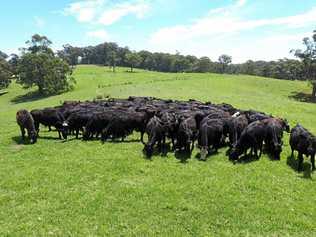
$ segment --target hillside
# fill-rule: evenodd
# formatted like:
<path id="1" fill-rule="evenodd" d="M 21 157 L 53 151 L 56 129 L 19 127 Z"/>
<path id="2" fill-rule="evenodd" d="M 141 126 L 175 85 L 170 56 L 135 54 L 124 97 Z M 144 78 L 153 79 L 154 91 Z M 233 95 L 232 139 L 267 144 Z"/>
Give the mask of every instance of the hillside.
<path id="1" fill-rule="evenodd" d="M 38 143 L 34 145 L 21 145 L 19 129 L 15 122 L 15 112 L 22 108 L 30 109 L 46 107 L 60 104 L 63 100 L 91 100 L 96 97 L 107 96 L 124 98 L 133 95 L 187 100 L 191 98 L 204 101 L 221 102 L 229 103 L 239 108 L 259 110 L 286 118 L 292 127 L 298 122 L 316 134 L 316 105 L 297 101 L 292 97 L 298 92 L 309 93 L 310 89 L 306 82 L 288 81 L 241 75 L 228 75 L 187 73 L 183 74 L 161 73 L 138 70 L 134 73 L 126 72 L 127 68 L 121 68 L 115 73 L 110 72 L 108 68 L 95 66 L 78 66 L 74 73 L 77 83 L 75 90 L 65 94 L 44 98 L 29 95 L 25 96 L 28 91 L 13 83 L 8 89 L 9 93 L 0 97 L 1 126 L 0 147 L 0 235 L 22 235 L 85 236 L 89 235 L 130 236 L 240 236 L 313 235 L 316 230 L 313 220 L 316 214 L 314 184 L 314 175 L 309 172 L 310 164 L 308 159 L 305 160 L 305 172 L 299 173 L 295 171 L 295 161 L 289 155 L 288 134 L 284 138 L 284 150 L 281 156 L 281 161 L 271 161 L 265 154 L 259 161 L 234 165 L 225 157 L 226 148 L 221 149 L 220 153 L 209 158 L 207 162 L 201 162 L 194 158 L 198 151 L 194 150 L 192 158 L 185 164 L 180 163 L 171 152 L 167 157 L 154 156 L 151 162 L 143 158 L 141 142 L 133 142 L 140 136 L 136 133 L 123 143 L 105 143 L 70 139 L 65 142 L 57 139 L 58 135 L 43 128 Z"/>

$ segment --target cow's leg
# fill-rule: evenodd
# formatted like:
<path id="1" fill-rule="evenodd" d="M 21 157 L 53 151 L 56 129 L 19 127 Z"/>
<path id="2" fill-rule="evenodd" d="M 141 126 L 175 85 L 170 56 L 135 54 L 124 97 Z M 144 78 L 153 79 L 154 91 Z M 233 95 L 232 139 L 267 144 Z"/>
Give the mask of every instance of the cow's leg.
<path id="1" fill-rule="evenodd" d="M 167 151 L 166 153 L 166 138 L 167 137 L 163 136 L 162 141 L 161 148 L 163 155 L 166 155 Z"/>
<path id="2" fill-rule="evenodd" d="M 25 138 L 25 129 L 21 126 L 20 125 L 21 134 L 23 141 Z"/>
<path id="3" fill-rule="evenodd" d="M 172 147 L 172 151 L 176 150 L 175 149 L 175 141 L 174 136 L 171 136 Z"/>
<path id="4" fill-rule="evenodd" d="M 253 155 L 254 152 L 253 145 L 250 149 L 250 155 Z"/>
<path id="5" fill-rule="evenodd" d="M 35 125 L 35 130 L 36 128 L 37 135 L 39 135 L 39 123 L 36 122 L 34 125 Z"/>
<path id="6" fill-rule="evenodd" d="M 311 156 L 312 170 L 315 170 L 315 155 L 314 154 L 312 155 Z"/>
<path id="7" fill-rule="evenodd" d="M 298 167 L 298 171 L 301 171 L 302 170 L 303 156 L 301 152 L 299 152 L 298 156 L 299 162 Z"/>
<path id="8" fill-rule="evenodd" d="M 253 148 L 254 154 L 254 156 L 258 159 L 259 159 L 258 152 L 258 150 L 256 146 Z"/>
<path id="9" fill-rule="evenodd" d="M 141 135 L 140 138 L 141 143 L 144 144 L 144 139 L 143 141 L 144 137 L 144 131 L 140 131 L 141 134 L 139 135 Z"/>
<path id="10" fill-rule="evenodd" d="M 194 140 L 193 140 L 191 145 L 190 152 L 192 152 L 194 148 Z"/>
<path id="11" fill-rule="evenodd" d="M 62 139 L 60 130 L 58 130 L 59 139 Z"/>
<path id="12" fill-rule="evenodd" d="M 200 158 L 202 161 L 206 161 L 206 158 L 208 154 L 208 148 L 206 147 L 201 147 L 200 154 Z"/>
<path id="13" fill-rule="evenodd" d="M 262 154 L 263 144 L 262 142 L 259 146 L 259 157 L 257 158 L 260 158 Z"/>
<path id="14" fill-rule="evenodd" d="M 96 135 L 95 137 L 97 140 L 100 135 L 100 132 L 96 132 Z"/>
<path id="15" fill-rule="evenodd" d="M 52 131 L 51 126 L 48 126 L 48 130 L 49 132 Z"/>
<path id="16" fill-rule="evenodd" d="M 162 147 L 161 143 L 162 145 L 161 139 L 159 139 L 158 143 L 157 141 L 158 151 L 160 152 L 163 150 L 161 149 Z"/>
<path id="17" fill-rule="evenodd" d="M 78 139 L 79 135 L 79 128 L 77 128 L 76 127 L 75 132 L 76 139 Z"/>

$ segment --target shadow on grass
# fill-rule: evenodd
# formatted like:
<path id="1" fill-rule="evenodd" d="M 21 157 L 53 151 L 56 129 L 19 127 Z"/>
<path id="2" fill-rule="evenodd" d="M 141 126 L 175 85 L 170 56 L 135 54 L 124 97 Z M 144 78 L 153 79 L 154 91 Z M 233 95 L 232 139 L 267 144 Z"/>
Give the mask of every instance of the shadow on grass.
<path id="1" fill-rule="evenodd" d="M 246 155 L 241 156 L 238 160 L 232 161 L 233 163 L 238 164 L 246 164 L 257 161 L 261 158 L 258 158 L 254 155 L 248 154 Z"/>
<path id="2" fill-rule="evenodd" d="M 21 136 L 15 136 L 11 138 L 13 142 L 14 142 L 19 145 L 31 145 L 31 144 L 28 138 L 26 138 L 23 140 Z"/>
<path id="3" fill-rule="evenodd" d="M 183 150 L 179 150 L 175 151 L 175 158 L 179 160 L 182 163 L 187 163 L 187 160 L 191 158 L 191 153 Z"/>
<path id="4" fill-rule="evenodd" d="M 290 154 L 287 158 L 287 165 L 293 169 L 295 171 L 299 173 L 303 172 L 303 176 L 299 176 L 301 177 L 299 178 L 312 179 L 312 175 L 311 177 L 312 171 L 311 164 L 303 161 L 302 170 L 303 171 L 298 171 L 298 159 L 295 159 L 295 157 L 291 155 Z"/>
<path id="5" fill-rule="evenodd" d="M 38 100 L 50 97 L 50 96 L 41 94 L 37 91 L 33 91 L 26 93 L 27 94 L 17 96 L 12 99 L 11 102 L 15 104 L 27 102 L 37 101 Z"/>
<path id="6" fill-rule="evenodd" d="M 297 101 L 309 103 L 316 103 L 316 98 L 315 98 L 310 94 L 309 94 L 302 92 L 292 92 L 290 96 L 288 97 L 291 99 L 293 99 Z"/>
<path id="7" fill-rule="evenodd" d="M 61 140 L 61 141 L 63 140 L 59 138 L 57 134 L 57 137 L 47 136 L 38 136 L 38 138 L 36 139 L 41 140 Z"/>

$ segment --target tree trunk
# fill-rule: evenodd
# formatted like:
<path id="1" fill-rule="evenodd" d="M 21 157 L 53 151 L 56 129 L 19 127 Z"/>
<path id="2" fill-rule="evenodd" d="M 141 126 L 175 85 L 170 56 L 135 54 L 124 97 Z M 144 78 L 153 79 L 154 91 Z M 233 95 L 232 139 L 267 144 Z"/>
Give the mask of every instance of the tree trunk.
<path id="1" fill-rule="evenodd" d="M 315 101 L 316 97 L 316 83 L 314 83 L 312 84 L 313 88 L 312 93 L 312 97 Z"/>
<path id="2" fill-rule="evenodd" d="M 133 66 L 131 66 L 131 72 L 133 72 Z"/>
<path id="3" fill-rule="evenodd" d="M 44 93 L 43 88 L 43 87 L 39 85 L 38 88 L 39 94 L 43 95 L 43 91 Z"/>

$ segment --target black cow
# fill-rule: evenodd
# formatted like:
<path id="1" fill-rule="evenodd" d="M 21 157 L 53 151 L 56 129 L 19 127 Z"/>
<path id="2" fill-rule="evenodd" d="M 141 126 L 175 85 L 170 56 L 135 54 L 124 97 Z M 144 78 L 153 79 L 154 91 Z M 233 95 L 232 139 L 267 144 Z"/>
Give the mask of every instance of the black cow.
<path id="1" fill-rule="evenodd" d="M 64 124 L 65 125 L 67 126 L 64 128 L 69 130 L 67 131 L 74 131 L 75 133 L 76 139 L 78 139 L 80 130 L 83 131 L 83 129 L 86 125 L 93 115 L 93 113 L 89 111 L 85 110 L 87 111 L 82 110 L 84 111 L 80 111 L 72 113 L 66 120 Z"/>
<path id="2" fill-rule="evenodd" d="M 197 138 L 198 131 L 198 127 L 196 119 L 192 116 L 190 117 L 185 119 L 180 122 L 178 131 L 177 133 L 176 150 L 182 150 L 187 153 L 191 155 L 193 148 L 194 150 L 194 143 Z"/>
<path id="3" fill-rule="evenodd" d="M 280 155 L 282 151 L 282 146 L 283 144 L 282 140 L 283 136 L 283 131 L 289 131 L 289 126 L 285 120 L 278 118 L 268 118 L 270 119 L 266 119 L 262 120 L 266 127 L 266 132 L 265 145 L 267 149 L 267 152 L 273 155 L 274 159 L 280 160 Z"/>
<path id="4" fill-rule="evenodd" d="M 292 158 L 294 155 L 294 151 L 298 151 L 298 160 L 299 158 L 298 170 L 299 172 L 302 168 L 303 158 L 303 155 L 310 156 L 311 156 L 312 169 L 315 170 L 315 163 L 316 143 L 316 137 L 303 127 L 301 125 L 297 124 L 294 128 L 292 128 L 289 142 L 291 147 L 292 153 Z"/>
<path id="5" fill-rule="evenodd" d="M 157 144 L 160 151 L 162 151 L 165 145 L 165 131 L 161 121 L 157 116 L 155 116 L 151 118 L 147 124 L 146 128 L 146 132 L 148 136 L 148 140 L 147 144 L 144 145 L 144 149 L 143 150 L 147 157 L 151 157 L 153 153 L 154 149 L 154 145 Z"/>
<path id="6" fill-rule="evenodd" d="M 130 118 L 128 113 L 120 113 L 122 114 L 117 114 L 113 115 L 113 116 L 107 125 L 102 131 L 102 136 L 101 138 L 104 143 L 110 136 L 113 140 L 117 138 L 121 138 L 123 142 L 125 137 L 131 134 L 133 130 L 133 124 L 131 123 L 132 119 Z"/>
<path id="7" fill-rule="evenodd" d="M 236 117 L 233 117 L 232 119 L 229 128 L 229 142 L 231 147 L 232 147 L 236 146 L 237 142 L 241 135 L 241 134 L 243 131 L 248 125 L 248 121 L 246 116 L 244 115 L 240 115 Z"/>
<path id="8" fill-rule="evenodd" d="M 84 129 L 83 138 L 85 140 L 87 140 L 93 137 L 93 135 L 99 136 L 99 134 L 102 134 L 102 132 L 108 125 L 112 120 L 114 116 L 114 111 L 112 111 L 108 110 L 110 111 L 94 113 L 90 119 L 88 121 Z"/>
<path id="9" fill-rule="evenodd" d="M 31 113 L 33 117 L 36 131 L 39 133 L 39 125 L 41 124 L 45 126 L 51 126 L 55 127 L 58 132 L 59 136 L 60 140 L 61 138 L 61 133 L 63 137 L 63 138 L 67 140 L 67 133 L 68 133 L 66 128 L 65 119 L 63 115 L 58 109 L 52 108 L 46 108 L 42 110 L 32 110 Z"/>
<path id="10" fill-rule="evenodd" d="M 27 131 L 28 137 L 30 140 L 31 144 L 32 144 L 36 143 L 37 139 L 37 133 L 35 127 L 33 118 L 31 114 L 31 113 L 26 110 L 22 109 L 17 112 L 16 117 L 17 124 L 19 125 L 21 132 L 22 138 L 24 141 L 25 137 L 25 128 Z"/>
<path id="11" fill-rule="evenodd" d="M 246 154 L 248 149 L 251 148 L 251 153 L 254 152 L 254 154 L 258 159 L 261 155 L 262 151 L 263 142 L 266 137 L 266 128 L 265 124 L 260 121 L 256 121 L 248 125 L 241 134 L 240 138 L 237 142 L 236 146 L 234 146 L 231 153 L 230 154 L 229 158 L 232 160 L 237 160 L 240 155 L 244 153 Z M 259 154 L 258 156 L 258 152 L 259 150 Z"/>
<path id="12" fill-rule="evenodd" d="M 167 112 L 162 112 L 161 119 L 162 123 L 164 127 L 165 133 L 166 131 L 166 136 L 171 139 L 172 144 L 172 148 L 174 151 L 175 147 L 175 141 L 179 125 L 178 120 L 175 114 L 176 113 L 169 112 L 165 111 Z"/>
<path id="13" fill-rule="evenodd" d="M 211 119 L 205 118 L 202 122 L 199 129 L 198 140 L 198 146 L 200 147 L 201 151 L 201 160 L 206 160 L 206 157 L 211 147 L 217 152 L 217 151 L 220 146 L 223 134 L 224 123 L 223 123 L 222 119 Z"/>

